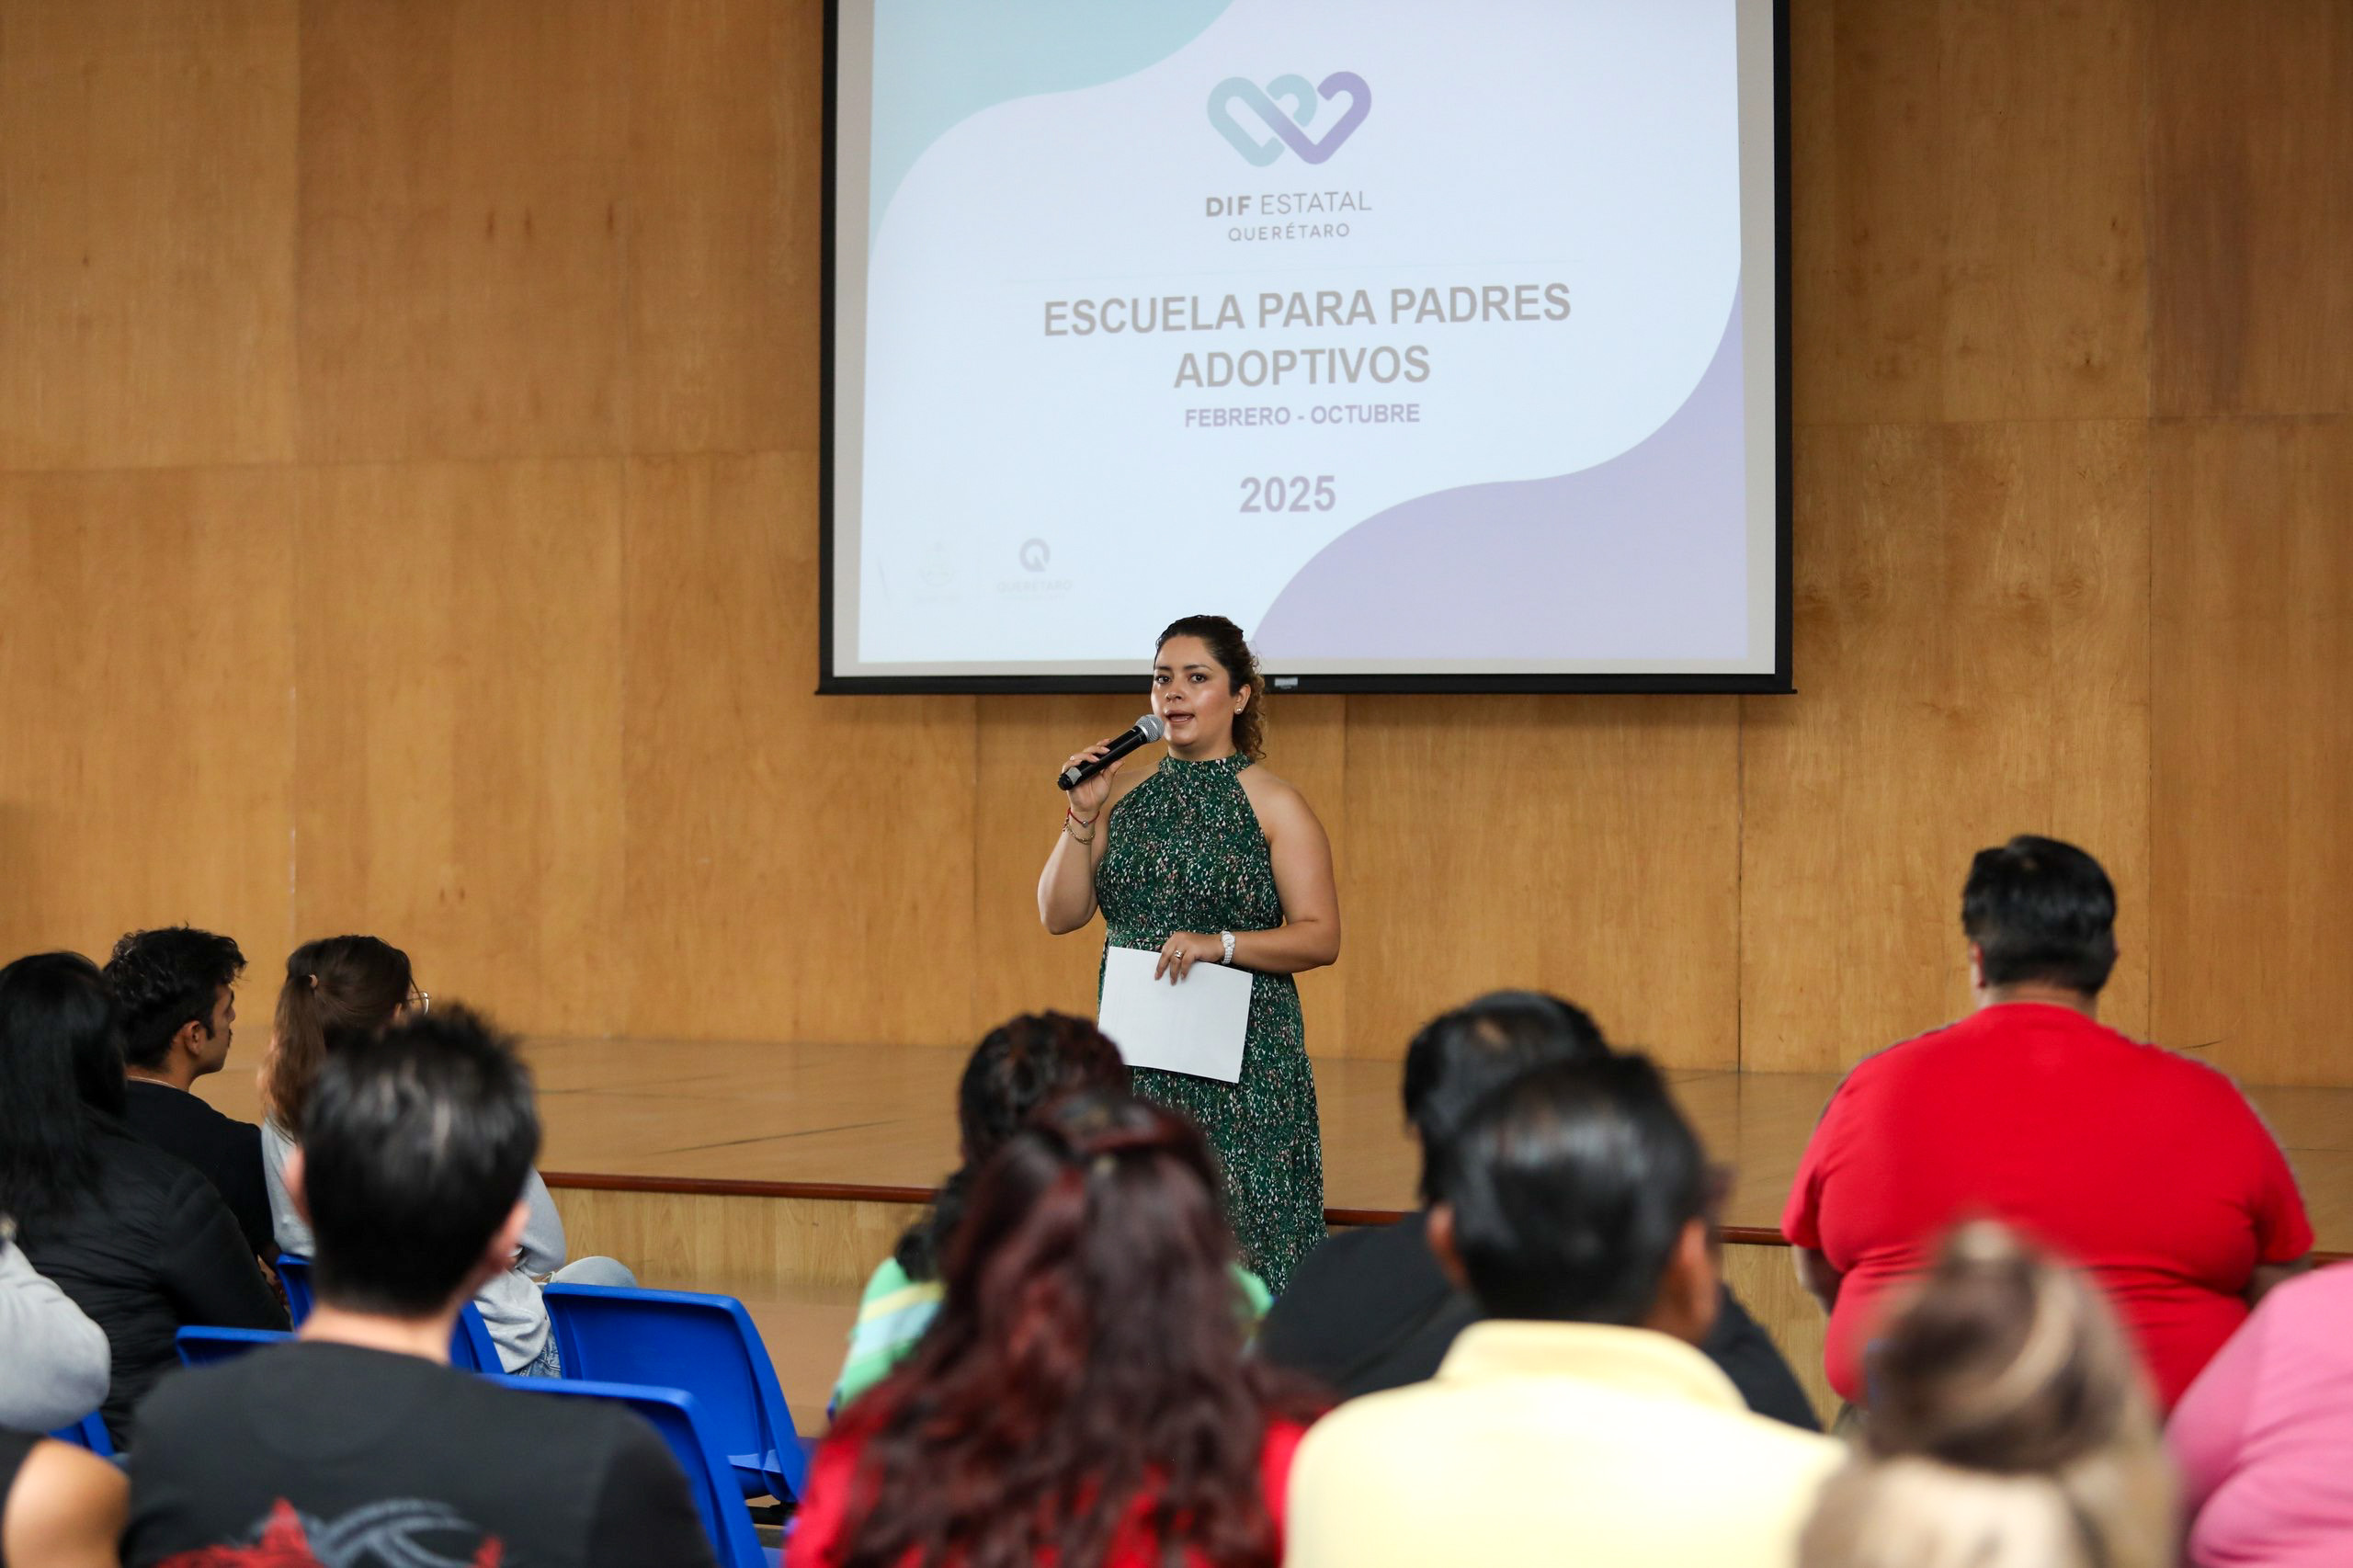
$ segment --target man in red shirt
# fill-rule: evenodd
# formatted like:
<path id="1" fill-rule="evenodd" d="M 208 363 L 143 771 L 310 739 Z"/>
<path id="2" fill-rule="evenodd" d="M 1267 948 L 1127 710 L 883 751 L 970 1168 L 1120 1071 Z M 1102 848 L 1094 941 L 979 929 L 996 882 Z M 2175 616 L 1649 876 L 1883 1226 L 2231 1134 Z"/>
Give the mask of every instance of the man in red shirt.
<path id="1" fill-rule="evenodd" d="M 2168 1410 L 2272 1283 L 2308 1266 L 2313 1234 L 2285 1156 L 2234 1085 L 2216 1070 L 2099 1025 L 2096 999 L 2116 960 L 2114 888 L 2093 857 L 2059 840 L 2024 835 L 1974 857 L 1961 911 L 1977 1008 L 1971 1017 L 1886 1050 L 1857 1065 L 1834 1095 L 1806 1150 L 1780 1224 L 1807 1287 L 1831 1313 L 1824 1360 L 1830 1383 L 1851 1403 L 1866 1403 L 1866 1350 L 1888 1288 L 1926 1268 L 1946 1230 L 1968 1217 L 1999 1217 L 2088 1269 L 2134 1336 L 2161 1403 Z"/>

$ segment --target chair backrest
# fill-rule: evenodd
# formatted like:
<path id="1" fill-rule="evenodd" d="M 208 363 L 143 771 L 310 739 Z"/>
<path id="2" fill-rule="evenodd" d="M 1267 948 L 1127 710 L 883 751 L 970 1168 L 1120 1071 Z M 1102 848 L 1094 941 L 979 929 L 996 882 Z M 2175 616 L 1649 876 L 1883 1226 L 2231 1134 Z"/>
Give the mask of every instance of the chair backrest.
<path id="1" fill-rule="evenodd" d="M 184 1326 L 177 1331 L 176 1341 L 179 1358 L 185 1366 L 196 1368 L 236 1358 L 260 1346 L 291 1340 L 295 1336 L 288 1331 L 243 1329 L 232 1327 Z"/>
<path id="2" fill-rule="evenodd" d="M 450 1349 L 450 1365 L 459 1369 L 495 1375 L 504 1373 L 503 1363 L 478 1309 L 471 1300 L 461 1304 L 453 1328 Z"/>
<path id="3" fill-rule="evenodd" d="M 78 1447 L 103 1457 L 112 1457 L 116 1452 L 109 1434 L 99 1414 L 95 1411 L 76 1423 L 54 1429 L 48 1436 L 58 1441 Z"/>
<path id="4" fill-rule="evenodd" d="M 276 1261 L 276 1270 L 286 1295 L 291 1325 L 298 1329 L 312 1311 L 313 1302 L 310 1259 L 281 1253 Z"/>
<path id="5" fill-rule="evenodd" d="M 517 1392 L 547 1396 L 603 1400 L 620 1403 L 651 1423 L 681 1465 L 721 1568 L 769 1568 L 729 1463 L 695 1396 L 682 1390 L 596 1381 L 499 1376 L 493 1380 Z"/>
<path id="6" fill-rule="evenodd" d="M 476 1307 L 470 1301 L 461 1307 L 451 1339 L 450 1364 L 459 1369 L 496 1374 L 505 1369 Z M 277 1259 L 277 1271 L 285 1290 L 292 1325 L 298 1329 L 312 1312 L 314 1301 L 311 1277 L 312 1260 L 286 1254 Z"/>
<path id="7" fill-rule="evenodd" d="M 759 1332 L 740 1301 L 725 1295 L 551 1283 L 544 1292 L 565 1375 L 596 1381 L 679 1388 L 693 1392 L 747 1496 L 764 1492 L 784 1502 L 797 1502 L 805 1494 L 808 1459 Z"/>

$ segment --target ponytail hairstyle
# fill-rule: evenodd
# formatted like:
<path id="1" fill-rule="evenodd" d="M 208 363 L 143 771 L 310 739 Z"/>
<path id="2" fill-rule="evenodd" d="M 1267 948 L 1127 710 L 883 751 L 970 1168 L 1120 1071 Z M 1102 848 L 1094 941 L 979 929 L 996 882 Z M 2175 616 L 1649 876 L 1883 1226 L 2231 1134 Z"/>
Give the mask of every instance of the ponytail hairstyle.
<path id="1" fill-rule="evenodd" d="M 1115 1047 L 1090 1021 L 1051 1012 L 1019 1016 L 991 1030 L 972 1054 L 959 1085 L 958 1109 L 962 1164 L 938 1187 L 930 1210 L 903 1234 L 892 1255 L 909 1278 L 920 1282 L 938 1278 L 941 1259 L 963 1213 L 973 1176 L 1045 1104 L 1066 1094 L 1098 1088 L 1130 1090 L 1130 1070 Z"/>
<path id="2" fill-rule="evenodd" d="M 1240 627 L 1227 618 L 1214 615 L 1197 615 L 1181 618 L 1164 629 L 1155 643 L 1155 653 L 1174 637 L 1189 636 L 1200 639 L 1227 676 L 1234 693 L 1249 692 L 1247 704 L 1234 718 L 1233 731 L 1236 750 L 1252 761 L 1262 760 L 1265 753 L 1267 683 Z"/>
<path id="3" fill-rule="evenodd" d="M 1227 1568 L 1277 1568 L 1281 1550 L 1261 1480 L 1260 1457 L 1270 1421 L 1312 1419 L 1322 1403 L 1308 1387 L 1252 1355 L 1214 1161 L 1200 1131 L 1176 1112 L 1100 1090 L 1050 1104 L 983 1165 L 943 1262 L 944 1296 L 938 1317 L 905 1363 L 841 1415 L 834 1432 L 859 1456 L 835 1559 L 840 1568 L 882 1568 L 955 1562 L 968 1568 L 1022 1568 L 1049 1559 L 1077 1566 L 1121 1560 L 1201 1561 Z"/>
<path id="4" fill-rule="evenodd" d="M 2140 1367 L 2104 1299 L 2078 1274 L 2032 1252 L 2004 1226 L 1983 1221 L 1958 1229 L 1918 1290 L 1888 1322 L 1868 1361 L 1870 1400 L 1859 1454 L 1824 1488 L 1800 1550 L 1801 1568 L 1893 1568 L 1965 1562 L 1983 1568 L 2171 1568 L 2177 1552 L 2175 1483 Z"/>
<path id="5" fill-rule="evenodd" d="M 262 1098 L 268 1118 L 289 1137 L 300 1141 L 310 1096 L 328 1054 L 382 1034 L 413 991 L 413 970 L 407 954 L 372 936 L 342 936 L 308 942 L 290 954 L 277 1006 L 273 1037 L 259 1074 Z"/>

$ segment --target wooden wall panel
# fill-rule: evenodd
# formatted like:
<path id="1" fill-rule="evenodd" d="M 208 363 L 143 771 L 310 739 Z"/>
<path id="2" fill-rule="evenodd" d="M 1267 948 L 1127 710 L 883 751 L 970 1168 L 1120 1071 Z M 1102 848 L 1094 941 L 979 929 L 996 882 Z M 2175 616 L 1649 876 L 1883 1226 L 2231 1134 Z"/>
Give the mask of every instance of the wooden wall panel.
<path id="1" fill-rule="evenodd" d="M 2149 180 L 2155 245 L 2155 412 L 2164 415 L 2353 412 L 2353 275 L 2345 259 L 2353 254 L 2353 6 L 2319 0 L 2170 0 L 2156 7 Z"/>
<path id="2" fill-rule="evenodd" d="M 2154 749 L 2156 1025 L 2168 1043 L 2211 1045 L 2205 1059 L 2251 1082 L 2341 1085 L 2353 1075 L 2344 1021 L 2353 1011 L 2353 825 L 2347 809 L 2353 737 L 2353 416 L 2290 420 L 2208 421 L 2157 426 L 2154 485 L 2156 635 Z"/>
<path id="3" fill-rule="evenodd" d="M 2121 960 L 2107 998 L 2106 1016 L 2128 1031 L 2145 1028 L 2151 883 L 2148 860 L 2149 562 L 2144 427 L 2125 423 L 1814 428 L 1800 440 L 1796 655 L 1802 696 L 1745 699 L 1742 1065 L 1761 1070 L 1828 1070 L 1956 1016 L 1969 1005 L 1958 899 L 1972 852 L 2021 832 L 2046 832 L 2078 843 L 2101 858 L 2120 889 Z"/>
<path id="4" fill-rule="evenodd" d="M 101 958 L 125 929 L 188 922 L 233 935 L 270 981 L 291 924 L 290 820 L 294 713 L 290 626 L 295 495 L 290 474 L 247 469 L 0 476 L 0 957 L 62 946 Z"/>
<path id="5" fill-rule="evenodd" d="M 644 1035 L 937 1044 L 968 1038 L 973 960 L 973 700 L 968 698 L 816 698 L 814 460 L 802 455 L 632 460 L 629 466 L 626 770 L 628 796 L 626 903 L 606 919 L 627 934 L 626 1007 L 608 974 L 600 1028 Z"/>
<path id="6" fill-rule="evenodd" d="M 629 122 L 625 83 L 642 7 L 533 0 L 472 6 L 451 0 L 308 0 L 301 16 L 301 258 L 302 456 L 309 460 L 613 453 L 620 449 L 624 411 L 623 163 Z"/>
<path id="7" fill-rule="evenodd" d="M 627 167 L 626 354 L 631 381 L 629 445 L 634 452 L 815 449 L 818 320 L 823 7 L 757 0 L 653 0 L 637 7 L 626 88 L 631 109 Z"/>
<path id="8" fill-rule="evenodd" d="M 585 461 L 357 466 L 305 471 L 294 630 L 300 706 L 296 790 L 297 923 L 303 939 L 356 929 L 379 935 L 408 950 L 427 990 L 476 1002 L 517 1031 L 596 1033 L 609 1029 L 621 1006 L 621 471 L 616 460 Z"/>
<path id="9" fill-rule="evenodd" d="M 1347 1054 L 1398 1057 L 1422 1021 L 1489 988 L 1538 985 L 1586 1005 L 1614 1038 L 1645 1044 L 1668 1066 L 1732 1066 L 1738 1062 L 1739 728 L 1733 699 L 1455 698 L 1436 705 L 1419 698 L 1351 698 L 1347 733 L 1348 927 Z"/>
<path id="10" fill-rule="evenodd" d="M 293 0 L 0 0 L 0 470 L 283 462 L 293 449 L 296 30 Z"/>
<path id="11" fill-rule="evenodd" d="M 1795 408 L 1801 422 L 1892 423 L 1909 421 L 2141 416 L 2147 396 L 2147 290 L 2143 195 L 2148 0 L 2084 0 L 2063 5 L 2002 0 L 1802 0 L 1791 6 Z"/>

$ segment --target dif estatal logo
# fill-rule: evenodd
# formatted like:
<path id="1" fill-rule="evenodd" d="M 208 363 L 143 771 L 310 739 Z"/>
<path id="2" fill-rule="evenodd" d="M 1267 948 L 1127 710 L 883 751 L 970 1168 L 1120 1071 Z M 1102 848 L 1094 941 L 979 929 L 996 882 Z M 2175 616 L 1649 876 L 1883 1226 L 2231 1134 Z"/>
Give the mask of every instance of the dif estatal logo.
<path id="1" fill-rule="evenodd" d="M 1372 97 L 1368 84 L 1356 73 L 1341 71 L 1329 74 L 1319 85 L 1312 85 L 1302 74 L 1285 74 L 1261 86 L 1240 75 L 1220 82 L 1210 94 L 1206 109 L 1212 127 L 1252 165 L 1265 168 L 1289 150 L 1309 165 L 1324 164 L 1350 137 L 1370 113 Z M 1349 101 L 1343 114 L 1317 139 L 1312 139 L 1305 129 L 1315 119 L 1321 100 L 1333 100 L 1345 94 Z M 1237 109 L 1245 110 L 1273 134 L 1262 140 L 1256 127 L 1237 119 Z"/>

